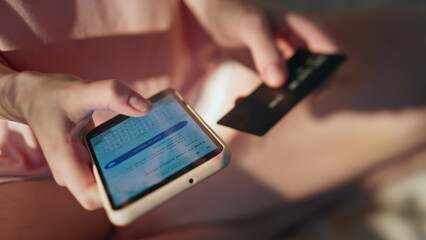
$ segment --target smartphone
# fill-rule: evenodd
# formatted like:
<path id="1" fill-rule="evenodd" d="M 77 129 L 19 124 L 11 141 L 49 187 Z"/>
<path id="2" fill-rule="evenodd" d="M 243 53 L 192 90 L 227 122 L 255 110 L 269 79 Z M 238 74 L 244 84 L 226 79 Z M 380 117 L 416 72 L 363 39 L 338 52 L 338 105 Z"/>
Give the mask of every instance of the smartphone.
<path id="1" fill-rule="evenodd" d="M 85 135 L 85 140 L 94 163 L 94 173 L 102 196 L 102 200 L 108 216 L 112 223 L 118 226 L 122 226 L 127 224 L 173 197 L 224 168 L 230 161 L 230 153 L 223 142 L 190 106 L 183 99 L 174 89 L 167 89 L 148 99 L 152 102 L 152 109 L 145 115 L 141 117 L 131 117 L 119 115 L 109 120 L 93 129 Z"/>

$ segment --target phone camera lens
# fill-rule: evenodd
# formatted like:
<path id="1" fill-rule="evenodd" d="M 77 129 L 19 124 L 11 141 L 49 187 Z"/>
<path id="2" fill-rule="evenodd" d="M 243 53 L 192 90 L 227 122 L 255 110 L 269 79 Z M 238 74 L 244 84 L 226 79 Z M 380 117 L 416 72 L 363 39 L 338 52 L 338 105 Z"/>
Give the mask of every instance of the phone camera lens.
<path id="1" fill-rule="evenodd" d="M 189 181 L 190 184 L 194 184 L 195 182 L 196 181 L 192 178 L 190 178 Z"/>

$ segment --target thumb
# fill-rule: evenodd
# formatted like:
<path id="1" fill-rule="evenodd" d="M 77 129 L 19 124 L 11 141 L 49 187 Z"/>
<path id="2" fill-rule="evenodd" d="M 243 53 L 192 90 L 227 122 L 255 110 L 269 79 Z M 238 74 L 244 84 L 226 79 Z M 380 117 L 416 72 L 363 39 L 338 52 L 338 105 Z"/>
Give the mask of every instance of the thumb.
<path id="1" fill-rule="evenodd" d="M 80 100 L 85 102 L 79 106 L 84 106 L 88 109 L 83 109 L 87 112 L 94 110 L 111 110 L 118 113 L 134 117 L 138 117 L 143 115 L 151 109 L 151 103 L 143 97 L 123 84 L 116 80 L 104 80 L 88 83 L 83 89 L 82 94 L 83 98 Z"/>
<path id="2" fill-rule="evenodd" d="M 256 68 L 267 85 L 271 87 L 279 87 L 283 85 L 287 77 L 287 67 L 285 63 L 282 59 L 281 55 L 275 43 L 275 40 L 266 19 L 261 16 L 255 17 L 251 16 L 252 18 L 249 22 L 248 27 L 243 28 L 242 35 L 243 40 L 250 50 L 253 57 Z"/>

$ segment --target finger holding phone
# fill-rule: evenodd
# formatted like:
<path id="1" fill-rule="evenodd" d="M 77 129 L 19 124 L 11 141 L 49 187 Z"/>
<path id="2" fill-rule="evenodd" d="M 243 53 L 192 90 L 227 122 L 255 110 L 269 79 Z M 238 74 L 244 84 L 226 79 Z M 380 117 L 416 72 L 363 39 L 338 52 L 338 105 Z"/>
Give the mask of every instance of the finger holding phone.
<path id="1" fill-rule="evenodd" d="M 17 73 L 8 69 L 2 77 L 1 90 L 8 94 L 3 95 L 1 115 L 6 119 L 16 121 L 30 125 L 36 136 L 42 148 L 56 181 L 60 184 L 67 187 L 85 208 L 93 209 L 101 206 L 90 167 L 90 157 L 86 149 L 79 139 L 79 134 L 84 127 L 92 127 L 91 116 L 94 109 L 109 109 L 125 115 L 134 116 L 142 116 L 148 109 L 146 100 L 115 80 L 108 80 L 91 83 L 79 79 L 73 76 L 62 74 L 48 74 L 32 72 Z M 281 32 L 284 40 L 296 48 L 304 46 L 297 37 L 299 35 L 306 39 L 308 47 L 313 47 L 316 40 L 321 39 L 320 44 L 329 41 L 318 31 L 312 31 L 317 28 L 302 18 L 281 16 L 274 23 L 266 18 L 266 14 L 257 8 L 242 1 L 194 1 L 187 0 L 188 5 L 206 29 L 219 44 L 226 47 L 248 47 L 251 51 L 257 68 L 261 75 L 269 86 L 276 87 L 283 84 L 286 74 L 286 69 L 283 63 L 280 45 L 277 41 L 276 34 Z M 210 8 L 206 8 L 205 4 L 213 4 Z M 282 25 L 284 30 L 277 31 Z M 204 14 L 207 9 L 209 14 Z M 289 28 L 285 26 L 294 26 Z"/>
<path id="2" fill-rule="evenodd" d="M 35 72 L 15 72 L 2 66 L 2 69 L 6 74 L 0 76 L 0 88 L 3 93 L 0 109 L 0 113 L 3 118 L 29 125 L 35 134 L 49 165 L 56 182 L 60 185 L 67 187 L 83 207 L 89 210 L 95 209 L 102 206 L 91 167 L 91 160 L 88 152 L 82 141 L 80 134 L 83 128 L 93 128 L 91 117 L 94 110 L 99 109 L 108 109 L 123 114 L 136 117 L 144 115 L 150 108 L 149 101 L 116 80 L 108 80 L 93 82 L 89 82 L 67 74 L 50 74 Z"/>
<path id="3" fill-rule="evenodd" d="M 223 142 L 201 118 L 184 100 L 182 96 L 172 89 L 166 89 L 149 98 L 152 105 L 151 111 L 141 117 L 130 117 L 123 115 L 119 115 L 107 121 L 93 129 L 85 135 L 85 140 L 90 151 L 94 164 L 94 172 L 101 194 L 104 207 L 111 221 L 118 226 L 126 225 L 161 204 L 221 170 L 230 162 L 230 153 Z"/>

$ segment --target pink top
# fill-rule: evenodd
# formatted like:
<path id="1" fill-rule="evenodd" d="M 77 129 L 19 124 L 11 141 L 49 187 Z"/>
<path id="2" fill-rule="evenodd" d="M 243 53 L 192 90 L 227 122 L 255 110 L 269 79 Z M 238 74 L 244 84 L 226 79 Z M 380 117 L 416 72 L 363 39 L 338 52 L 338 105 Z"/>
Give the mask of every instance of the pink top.
<path id="1" fill-rule="evenodd" d="M 129 1 L 115 0 L 41 0 L 37 1 L 27 0 L 0 0 L 0 61 L 18 71 L 30 70 L 51 73 L 70 73 L 86 80 L 117 79 L 125 83 L 147 97 L 167 87 L 174 87 L 189 98 L 201 83 L 202 77 L 219 59 L 215 46 L 182 2 L 173 0 L 133 0 Z M 42 153 L 31 131 L 28 126 L 12 122 L 0 120 L 0 176 L 41 176 L 50 174 Z M 104 119 L 95 119 L 98 123 Z"/>

